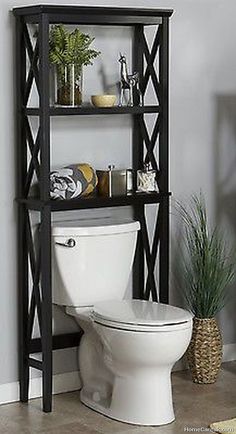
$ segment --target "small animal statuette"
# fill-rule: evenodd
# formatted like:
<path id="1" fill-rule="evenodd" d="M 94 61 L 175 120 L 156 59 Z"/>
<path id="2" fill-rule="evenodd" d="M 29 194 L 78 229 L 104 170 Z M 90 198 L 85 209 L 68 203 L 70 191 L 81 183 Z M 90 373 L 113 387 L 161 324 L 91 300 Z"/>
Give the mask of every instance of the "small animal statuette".
<path id="1" fill-rule="evenodd" d="M 125 91 L 128 90 L 129 92 L 128 102 L 127 106 L 134 106 L 134 91 L 135 89 L 137 93 L 139 98 L 139 105 L 142 106 L 143 104 L 143 97 L 140 89 L 139 82 L 139 73 L 137 72 L 132 73 L 134 74 L 128 74 L 128 69 L 127 65 L 126 56 L 120 53 L 120 56 L 119 61 L 121 65 L 120 72 L 120 89 L 119 102 L 119 106 L 121 106 L 125 105 L 124 103 Z"/>

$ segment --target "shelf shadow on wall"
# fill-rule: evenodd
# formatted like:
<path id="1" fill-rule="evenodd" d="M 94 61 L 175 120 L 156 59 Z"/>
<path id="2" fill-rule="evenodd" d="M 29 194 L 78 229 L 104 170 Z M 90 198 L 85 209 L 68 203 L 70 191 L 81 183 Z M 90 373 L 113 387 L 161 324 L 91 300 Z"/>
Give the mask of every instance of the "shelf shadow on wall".
<path id="1" fill-rule="evenodd" d="M 213 137 L 214 173 L 215 201 L 215 221 L 217 226 L 221 227 L 226 235 L 226 239 L 227 247 L 232 247 L 233 251 L 236 252 L 236 95 L 230 94 L 220 94 L 215 96 L 214 100 L 215 114 L 214 112 Z M 226 343 L 231 342 L 236 342 L 236 317 L 235 313 L 236 309 L 236 280 L 232 286 L 229 300 L 224 309 L 219 315 L 219 322 L 224 325 L 224 340 Z"/>

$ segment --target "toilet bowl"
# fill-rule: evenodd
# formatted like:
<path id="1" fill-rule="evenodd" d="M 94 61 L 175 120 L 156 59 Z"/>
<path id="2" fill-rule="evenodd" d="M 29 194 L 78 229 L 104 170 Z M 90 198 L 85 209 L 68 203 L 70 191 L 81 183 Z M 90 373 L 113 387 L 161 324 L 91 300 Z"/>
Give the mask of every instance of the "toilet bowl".
<path id="1" fill-rule="evenodd" d="M 155 302 L 138 300 L 123 300 L 134 257 L 137 233 L 140 227 L 138 222 L 108 220 L 97 222 L 58 225 L 53 228 L 54 271 L 53 276 L 53 301 L 57 304 L 65 306 L 67 315 L 72 315 L 85 332 L 80 343 L 78 360 L 82 384 L 80 398 L 83 403 L 92 409 L 114 419 L 133 424 L 144 425 L 162 425 L 174 421 L 170 373 L 174 364 L 185 352 L 191 339 L 192 327 L 192 315 L 183 309 Z"/>
<path id="2" fill-rule="evenodd" d="M 164 304 L 138 300 L 130 300 L 116 301 L 113 300 L 96 304 L 91 311 L 84 314 L 81 309 L 67 308 L 67 313 L 74 316 L 85 331 L 81 344 L 79 354 L 79 363 L 83 385 L 81 392 L 81 401 L 89 407 L 111 418 L 128 423 L 142 425 L 161 425 L 170 423 L 174 420 L 174 416 L 171 385 L 171 370 L 176 361 L 180 359 L 186 350 L 191 339 L 192 327 L 192 317 L 190 313 L 182 309 Z"/>

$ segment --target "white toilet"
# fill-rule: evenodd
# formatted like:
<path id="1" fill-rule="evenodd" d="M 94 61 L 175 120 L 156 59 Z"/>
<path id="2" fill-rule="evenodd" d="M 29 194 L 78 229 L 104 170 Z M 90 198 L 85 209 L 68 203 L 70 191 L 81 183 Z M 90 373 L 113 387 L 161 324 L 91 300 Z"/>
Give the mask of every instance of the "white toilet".
<path id="1" fill-rule="evenodd" d="M 174 364 L 185 352 L 190 341 L 192 330 L 192 315 L 183 309 L 158 303 L 138 300 L 124 300 L 135 252 L 137 236 L 140 225 L 138 221 L 117 221 L 108 218 L 74 223 L 70 222 L 55 225 L 52 231 L 54 272 L 53 277 L 53 302 L 66 308 L 67 313 L 74 316 L 84 332 L 79 349 L 79 366 L 82 383 L 81 400 L 87 406 L 111 418 L 132 424 L 147 425 L 162 425 L 174 421 L 170 373 Z"/>

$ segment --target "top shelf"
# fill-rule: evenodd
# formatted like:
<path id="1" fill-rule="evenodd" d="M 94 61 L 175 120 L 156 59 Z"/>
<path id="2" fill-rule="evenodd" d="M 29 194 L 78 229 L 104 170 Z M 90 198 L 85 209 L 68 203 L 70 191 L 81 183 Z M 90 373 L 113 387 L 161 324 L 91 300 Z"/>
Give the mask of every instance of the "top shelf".
<path id="1" fill-rule="evenodd" d="M 38 22 L 40 14 L 48 14 L 49 23 L 67 23 L 109 25 L 135 25 L 139 24 L 146 25 L 151 25 L 160 24 L 163 17 L 169 17 L 173 14 L 173 9 L 158 9 L 128 8 L 106 7 L 69 6 L 53 5 L 48 5 L 39 5 L 13 8 L 13 14 L 20 16 L 24 16 L 28 22 Z"/>

